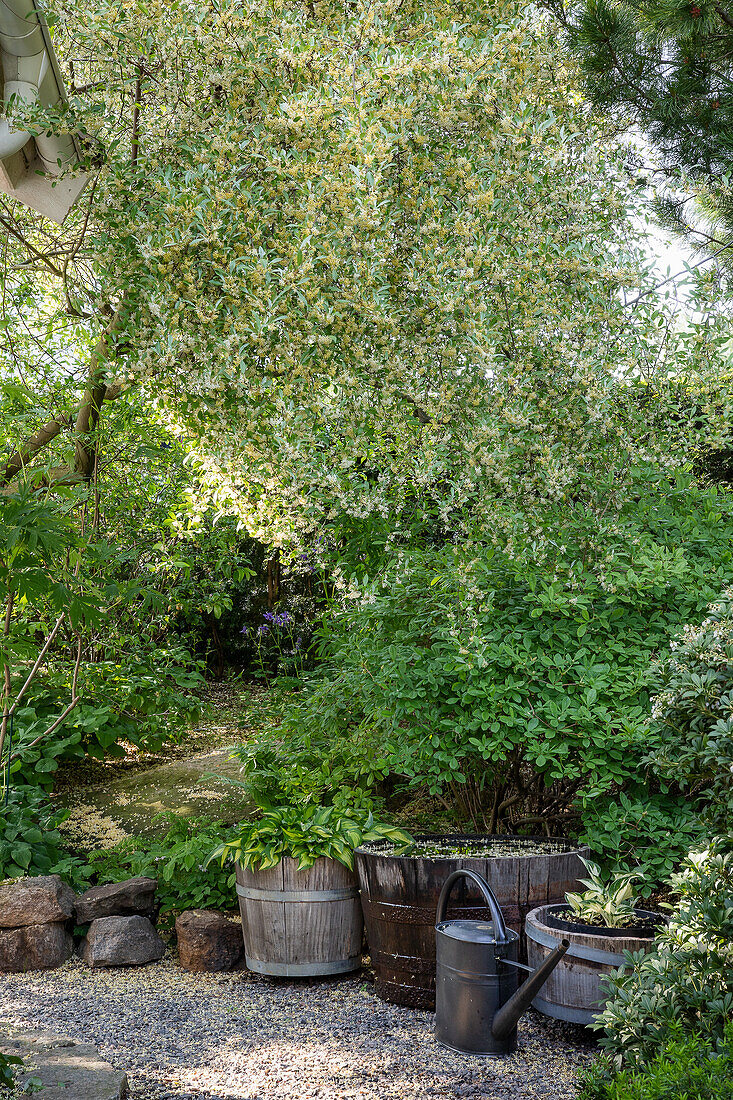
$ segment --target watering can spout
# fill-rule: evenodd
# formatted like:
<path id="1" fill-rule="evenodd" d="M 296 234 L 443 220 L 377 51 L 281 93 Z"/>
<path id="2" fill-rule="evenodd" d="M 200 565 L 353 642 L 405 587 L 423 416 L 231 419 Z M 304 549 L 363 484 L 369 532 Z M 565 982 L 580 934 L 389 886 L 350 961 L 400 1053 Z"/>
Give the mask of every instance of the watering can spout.
<path id="1" fill-rule="evenodd" d="M 570 946 L 569 940 L 564 940 L 550 953 L 544 961 L 525 981 L 522 985 L 499 1010 L 494 1017 L 490 1031 L 496 1040 L 506 1038 L 516 1026 L 522 1015 L 526 1012 L 534 998 Z"/>

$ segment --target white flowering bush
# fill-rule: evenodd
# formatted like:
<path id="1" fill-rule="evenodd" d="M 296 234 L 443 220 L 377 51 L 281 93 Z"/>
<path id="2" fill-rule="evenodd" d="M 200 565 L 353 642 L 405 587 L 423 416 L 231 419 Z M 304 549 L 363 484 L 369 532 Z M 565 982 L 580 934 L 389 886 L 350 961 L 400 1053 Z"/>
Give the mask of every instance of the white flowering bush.
<path id="1" fill-rule="evenodd" d="M 721 831 L 733 832 L 733 589 L 727 588 L 711 606 L 702 624 L 687 626 L 673 643 L 671 653 L 658 667 L 658 692 L 654 700 L 649 733 L 655 746 L 647 761 L 671 791 L 679 792 L 682 799 L 695 806 L 700 814 Z"/>
<path id="2" fill-rule="evenodd" d="M 612 994 L 596 1020 L 595 1028 L 604 1031 L 599 1043 L 616 1059 L 616 1065 L 636 1069 L 651 1061 L 665 1043 L 691 1033 L 712 1047 L 723 1039 L 724 1027 L 733 1012 L 733 840 L 729 836 L 718 838 L 702 849 L 691 853 L 670 885 L 681 895 L 667 928 L 658 934 L 652 951 L 633 956 L 633 968 L 607 980 Z"/>
<path id="3" fill-rule="evenodd" d="M 274 546 L 304 538 L 323 522 L 405 520 L 418 508 L 447 516 L 467 507 L 492 528 L 498 544 L 554 555 L 557 509 L 615 523 L 615 499 L 635 461 L 657 456 L 665 469 L 684 467 L 687 420 L 669 389 L 670 364 L 689 375 L 716 361 L 719 332 L 708 313 L 691 325 L 681 348 L 649 304 L 642 251 L 628 210 L 642 200 L 608 129 L 586 108 L 577 78 L 545 17 L 521 4 L 480 0 L 254 0 L 203 5 L 192 0 L 136 0 L 51 3 L 49 16 L 71 98 L 59 111 L 32 111 L 32 122 L 85 135 L 93 179 L 62 229 L 15 204 L 4 300 L 8 380 L 15 387 L 14 414 L 5 431 L 7 481 L 48 469 L 53 483 L 85 484 L 93 476 L 93 434 L 134 386 L 144 392 L 151 423 L 160 414 L 195 445 L 191 465 L 215 514 L 229 509 L 255 536 Z M 624 308 L 623 294 L 642 296 L 633 310 Z"/>

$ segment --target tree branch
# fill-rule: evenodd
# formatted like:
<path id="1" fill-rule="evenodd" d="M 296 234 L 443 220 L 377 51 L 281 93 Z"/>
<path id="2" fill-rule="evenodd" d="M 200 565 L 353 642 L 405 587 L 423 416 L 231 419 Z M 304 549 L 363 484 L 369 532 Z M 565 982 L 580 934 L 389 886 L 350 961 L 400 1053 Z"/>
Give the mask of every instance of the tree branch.
<path id="1" fill-rule="evenodd" d="M 37 432 L 26 441 L 7 461 L 1 480 L 2 484 L 6 484 L 18 474 L 38 452 L 47 446 L 60 432 L 64 428 L 70 426 L 72 422 L 71 417 L 60 419 L 53 419 L 49 421 Z"/>

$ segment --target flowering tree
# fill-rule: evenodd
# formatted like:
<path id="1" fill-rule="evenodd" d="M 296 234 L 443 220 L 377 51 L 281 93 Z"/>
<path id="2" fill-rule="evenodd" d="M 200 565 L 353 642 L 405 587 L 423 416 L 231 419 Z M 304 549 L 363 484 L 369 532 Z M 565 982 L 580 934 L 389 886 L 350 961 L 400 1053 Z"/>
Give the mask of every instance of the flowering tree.
<path id="1" fill-rule="evenodd" d="M 471 0 L 312 0 L 100 2 L 92 8 L 73 1 L 55 10 L 54 36 L 72 91 L 69 107 L 55 113 L 54 126 L 85 134 L 95 178 L 62 231 L 5 204 L 5 372 L 18 413 L 5 425 L 8 484 L 38 467 L 46 481 L 83 481 L 93 476 L 94 435 L 104 404 L 136 383 L 200 441 L 198 469 L 216 504 L 236 510 L 253 533 L 274 542 L 336 515 L 387 517 L 420 508 L 501 510 L 503 539 L 542 526 L 549 509 L 577 504 L 604 516 L 639 443 L 638 404 L 619 393 L 618 378 L 653 373 L 661 344 L 635 314 L 624 311 L 619 288 L 639 282 L 639 261 L 626 211 L 633 194 L 602 129 L 581 98 L 572 67 L 561 58 L 543 22 L 521 16 L 522 6 Z"/>

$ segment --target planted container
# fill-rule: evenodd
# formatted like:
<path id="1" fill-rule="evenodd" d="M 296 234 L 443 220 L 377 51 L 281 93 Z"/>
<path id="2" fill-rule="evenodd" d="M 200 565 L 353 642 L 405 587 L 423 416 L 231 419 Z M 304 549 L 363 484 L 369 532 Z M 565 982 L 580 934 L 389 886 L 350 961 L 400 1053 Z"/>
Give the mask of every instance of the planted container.
<path id="1" fill-rule="evenodd" d="M 591 1024 L 596 1014 L 602 1010 L 608 995 L 602 977 L 628 965 L 625 960 L 624 952 L 650 951 L 657 929 L 666 921 L 662 915 L 636 908 L 637 923 L 629 926 L 614 928 L 562 919 L 568 905 L 555 904 L 536 908 L 527 916 L 526 929 L 528 963 L 532 968 L 540 965 L 562 940 L 569 940 L 570 946 L 543 988 L 532 1002 L 534 1008 L 546 1015 L 562 1020 L 585 1025 Z"/>
<path id="2" fill-rule="evenodd" d="M 526 914 L 539 905 L 561 901 L 567 891 L 575 889 L 584 870 L 580 857 L 589 851 L 563 839 L 472 834 L 456 836 L 421 834 L 406 854 L 400 856 L 392 843 L 367 844 L 356 850 L 356 865 L 370 954 L 376 977 L 376 992 L 384 1001 L 432 1010 L 435 1003 L 435 913 L 442 886 L 451 873 L 461 868 L 474 871 L 488 881 L 502 909 L 508 927 L 520 934 L 520 956 L 525 958 L 523 933 Z M 447 915 L 448 919 L 476 920 L 485 918 L 484 902 L 472 883 L 458 883 Z"/>
<path id="3" fill-rule="evenodd" d="M 341 974 L 358 969 L 361 964 L 363 921 L 355 875 L 335 859 L 319 857 L 310 868 L 299 870 L 297 859 L 284 856 L 276 866 L 268 870 L 243 868 L 240 863 L 236 864 L 237 891 L 241 915 L 247 968 L 261 974 L 276 977 L 306 977 Z"/>

